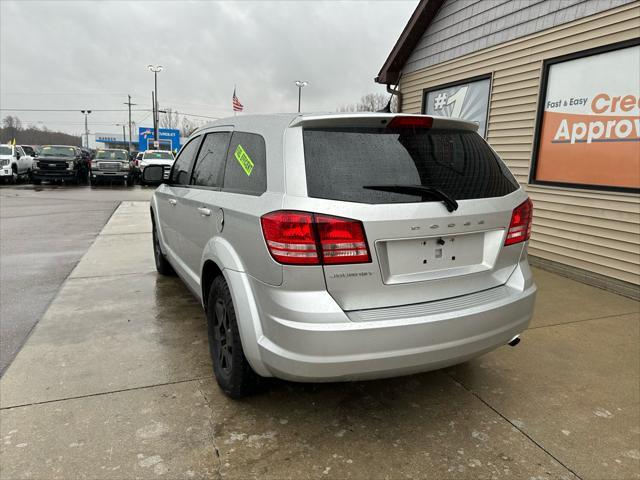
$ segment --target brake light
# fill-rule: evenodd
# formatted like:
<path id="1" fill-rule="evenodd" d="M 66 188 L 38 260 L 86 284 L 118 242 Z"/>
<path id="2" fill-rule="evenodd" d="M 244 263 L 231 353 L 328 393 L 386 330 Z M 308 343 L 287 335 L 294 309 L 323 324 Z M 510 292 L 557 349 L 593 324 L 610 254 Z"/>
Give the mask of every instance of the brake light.
<path id="1" fill-rule="evenodd" d="M 371 261 L 363 225 L 360 221 L 343 218 L 306 212 L 290 211 L 276 211 L 264 215 L 261 219 L 263 233 L 270 253 L 276 261 L 283 264 L 298 265 L 308 265 L 366 263 Z"/>
<path id="2" fill-rule="evenodd" d="M 387 126 L 387 128 L 431 128 L 433 124 L 433 118 L 426 116 L 395 116 Z"/>
<path id="3" fill-rule="evenodd" d="M 288 211 L 278 211 L 264 215 L 261 219 L 263 233 L 269 250 L 274 260 L 284 264 L 319 264 L 319 260 L 313 222 L 313 217 L 311 213 Z"/>
<path id="4" fill-rule="evenodd" d="M 510 245 L 525 241 L 530 238 L 532 224 L 533 206 L 531 199 L 528 199 L 513 210 L 511 219 L 504 245 Z"/>

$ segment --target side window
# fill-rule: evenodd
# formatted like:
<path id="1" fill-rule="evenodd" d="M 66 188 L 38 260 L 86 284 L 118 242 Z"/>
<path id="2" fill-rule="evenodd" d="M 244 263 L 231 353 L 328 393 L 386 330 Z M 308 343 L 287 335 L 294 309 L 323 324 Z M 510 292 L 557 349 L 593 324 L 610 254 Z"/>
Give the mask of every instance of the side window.
<path id="1" fill-rule="evenodd" d="M 225 165 L 225 161 L 231 132 L 214 132 L 206 135 L 199 153 L 194 170 L 191 182 L 193 185 L 213 187 L 222 187 L 222 183 Z"/>
<path id="2" fill-rule="evenodd" d="M 201 138 L 200 135 L 190 141 L 183 147 L 174 163 L 171 173 L 170 180 L 170 184 L 185 185 L 189 185 L 189 176 L 190 170 L 196 155 Z"/>
<path id="3" fill-rule="evenodd" d="M 228 151 L 224 179 L 224 191 L 243 193 L 255 195 L 260 195 L 266 191 L 267 184 L 266 177 L 266 152 L 264 139 L 261 135 L 241 132 L 233 132 Z"/>

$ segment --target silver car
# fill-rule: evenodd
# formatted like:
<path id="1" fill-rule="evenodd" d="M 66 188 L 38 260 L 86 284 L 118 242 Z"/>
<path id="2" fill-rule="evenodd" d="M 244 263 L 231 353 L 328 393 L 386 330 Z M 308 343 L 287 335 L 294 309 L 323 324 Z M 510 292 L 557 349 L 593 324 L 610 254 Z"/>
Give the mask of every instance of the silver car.
<path id="1" fill-rule="evenodd" d="M 157 188 L 151 202 L 155 261 L 160 274 L 176 273 L 202 302 L 206 314 L 213 369 L 221 389 L 233 398 L 251 394 L 261 377 L 276 377 L 296 381 L 338 381 L 404 375 L 458 364 L 509 343 L 514 344 L 531 319 L 536 291 L 526 253 L 531 226 L 532 203 L 491 147 L 476 132 L 476 124 L 438 117 L 367 113 L 361 114 L 239 116 L 218 121 L 196 131 L 181 150 L 166 182 Z M 162 167 L 146 167 L 146 182 L 162 182 Z"/>

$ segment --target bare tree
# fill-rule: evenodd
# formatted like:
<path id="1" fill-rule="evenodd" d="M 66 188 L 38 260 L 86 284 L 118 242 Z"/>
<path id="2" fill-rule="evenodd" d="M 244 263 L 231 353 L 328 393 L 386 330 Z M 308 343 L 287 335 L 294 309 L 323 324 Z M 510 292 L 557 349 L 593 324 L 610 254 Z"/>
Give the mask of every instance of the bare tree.
<path id="1" fill-rule="evenodd" d="M 71 135 L 61 132 L 52 131 L 45 126 L 39 128 L 34 125 L 30 125 L 26 128 L 22 128 L 22 123 L 18 117 L 8 116 L 2 119 L 2 128 L 0 128 L 0 143 L 6 143 L 15 140 L 17 144 L 41 145 L 48 144 L 74 145 L 79 146 L 82 144 L 80 136 Z"/>
<path id="2" fill-rule="evenodd" d="M 182 117 L 181 125 L 180 129 L 182 137 L 188 137 L 202 124 L 195 120 L 190 119 L 185 116 Z"/>
<path id="3" fill-rule="evenodd" d="M 373 112 L 383 110 L 387 105 L 391 98 L 391 112 L 397 112 L 397 97 L 395 96 L 391 97 L 390 94 L 374 93 L 369 93 L 362 96 L 359 103 L 348 105 L 344 105 L 337 110 L 340 112 Z"/>
<path id="4" fill-rule="evenodd" d="M 20 130 L 22 129 L 22 125 L 21 120 L 17 117 L 9 115 L 2 120 L 2 127 L 6 129 L 11 129 Z"/>
<path id="5" fill-rule="evenodd" d="M 178 112 L 168 107 L 165 114 L 160 117 L 159 126 L 161 128 L 173 129 L 177 129 L 180 123 L 180 116 Z"/>

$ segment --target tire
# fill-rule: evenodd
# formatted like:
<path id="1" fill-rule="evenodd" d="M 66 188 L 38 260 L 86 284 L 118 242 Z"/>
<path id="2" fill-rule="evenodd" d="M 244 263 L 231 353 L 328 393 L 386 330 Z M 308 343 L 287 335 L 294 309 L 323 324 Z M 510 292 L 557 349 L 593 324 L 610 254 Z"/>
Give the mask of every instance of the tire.
<path id="1" fill-rule="evenodd" d="M 161 250 L 155 224 L 154 218 L 152 216 L 152 221 L 153 225 L 152 229 L 152 233 L 154 256 L 156 268 L 158 273 L 164 276 L 172 276 L 176 274 L 173 268 L 170 264 Z"/>
<path id="2" fill-rule="evenodd" d="M 35 185 L 41 185 L 42 181 L 43 180 L 37 179 L 32 179 L 32 183 Z"/>
<path id="3" fill-rule="evenodd" d="M 227 396 L 237 399 L 256 393 L 261 379 L 252 369 L 244 355 L 238 328 L 235 310 L 229 288 L 223 276 L 219 275 L 214 280 L 209 291 L 206 311 L 210 354 L 217 383 Z"/>

